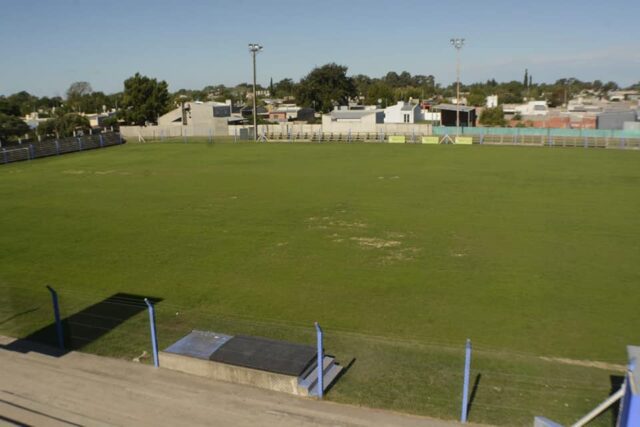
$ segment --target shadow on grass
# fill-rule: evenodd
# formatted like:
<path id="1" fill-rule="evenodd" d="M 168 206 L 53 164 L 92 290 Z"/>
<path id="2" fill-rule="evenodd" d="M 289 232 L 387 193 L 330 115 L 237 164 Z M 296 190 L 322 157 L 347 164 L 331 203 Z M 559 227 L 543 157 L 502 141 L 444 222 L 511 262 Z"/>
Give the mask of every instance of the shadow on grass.
<path id="1" fill-rule="evenodd" d="M 340 372 L 328 387 L 325 389 L 324 394 L 328 393 L 351 368 L 355 363 L 356 362 L 356 358 L 352 358 L 348 364 L 344 366 L 342 370 Z"/>
<path id="2" fill-rule="evenodd" d="M 625 378 L 624 376 L 616 375 L 611 375 L 610 378 L 611 389 L 610 390 L 610 394 L 614 394 L 623 386 Z M 616 403 L 611 406 L 610 411 L 607 411 L 611 413 L 611 423 L 612 427 L 617 427 L 617 421 L 619 416 L 620 404 Z"/>
<path id="3" fill-rule="evenodd" d="M 19 313 L 17 313 L 0 321 L 0 325 L 2 325 L 11 321 L 19 317 L 38 311 L 41 307 L 34 307 L 36 308 L 29 309 Z"/>
<path id="4" fill-rule="evenodd" d="M 477 373 L 467 405 L 467 417 L 469 417 L 479 386 L 479 385 L 482 375 L 480 372 L 478 375 Z"/>
<path id="5" fill-rule="evenodd" d="M 27 336 L 0 347 L 7 350 L 25 353 L 30 352 L 36 352 L 56 357 L 62 356 L 70 351 L 79 350 L 102 337 L 115 329 L 129 319 L 147 309 L 144 296 L 125 293 L 117 293 L 72 315 L 62 319 L 64 342 L 64 350 L 59 349 L 55 321 L 48 325 L 34 332 Z M 161 302 L 162 298 L 146 297 L 155 304 Z"/>

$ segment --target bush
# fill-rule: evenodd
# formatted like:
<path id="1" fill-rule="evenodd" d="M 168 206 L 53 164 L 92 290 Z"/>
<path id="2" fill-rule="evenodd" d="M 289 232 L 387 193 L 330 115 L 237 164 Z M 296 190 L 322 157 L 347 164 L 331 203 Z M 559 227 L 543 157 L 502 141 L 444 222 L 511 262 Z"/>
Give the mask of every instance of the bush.
<path id="1" fill-rule="evenodd" d="M 505 126 L 506 122 L 504 118 L 504 114 L 503 110 L 501 106 L 493 108 L 487 108 L 483 110 L 481 114 L 479 119 L 480 123 L 486 126 Z"/>

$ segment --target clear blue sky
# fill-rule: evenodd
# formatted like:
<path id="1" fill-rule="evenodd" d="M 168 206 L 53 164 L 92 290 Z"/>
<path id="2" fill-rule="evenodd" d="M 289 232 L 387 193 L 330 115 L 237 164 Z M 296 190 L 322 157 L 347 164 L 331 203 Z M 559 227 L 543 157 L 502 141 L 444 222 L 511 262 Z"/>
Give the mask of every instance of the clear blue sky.
<path id="1" fill-rule="evenodd" d="M 537 82 L 573 76 L 583 80 L 612 80 L 624 85 L 640 81 L 640 2 L 636 0 L 473 1 L 389 0 L 260 1 L 130 0 L 95 1 L 91 0 L 0 0 L 0 95 L 26 90 L 37 95 L 62 95 L 73 81 L 89 81 L 94 89 L 109 93 L 122 90 L 122 81 L 136 72 L 166 80 L 172 91 L 182 88 L 199 89 L 209 84 L 233 85 L 252 79 L 247 42 L 259 42 L 266 48 L 259 56 L 258 81 L 262 84 L 288 77 L 298 80 L 317 65 L 333 62 L 349 66 L 349 74 L 363 73 L 377 78 L 390 70 L 435 75 L 437 83 L 448 84 L 455 79 L 455 53 L 448 40 L 453 36 L 465 37 L 468 41 L 462 52 L 462 81 L 469 82 L 495 78 L 500 81 L 521 80 L 526 67 Z"/>

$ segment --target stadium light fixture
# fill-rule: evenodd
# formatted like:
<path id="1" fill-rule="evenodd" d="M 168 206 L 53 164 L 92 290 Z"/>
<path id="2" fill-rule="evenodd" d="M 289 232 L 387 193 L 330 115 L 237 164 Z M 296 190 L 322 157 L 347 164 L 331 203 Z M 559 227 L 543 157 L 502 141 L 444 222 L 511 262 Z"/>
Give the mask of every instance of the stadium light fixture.
<path id="1" fill-rule="evenodd" d="M 258 139 L 257 130 L 257 108 L 256 77 L 256 54 L 263 50 L 263 46 L 257 43 L 248 43 L 249 50 L 252 54 L 253 64 L 253 121 L 254 139 L 256 140 Z"/>

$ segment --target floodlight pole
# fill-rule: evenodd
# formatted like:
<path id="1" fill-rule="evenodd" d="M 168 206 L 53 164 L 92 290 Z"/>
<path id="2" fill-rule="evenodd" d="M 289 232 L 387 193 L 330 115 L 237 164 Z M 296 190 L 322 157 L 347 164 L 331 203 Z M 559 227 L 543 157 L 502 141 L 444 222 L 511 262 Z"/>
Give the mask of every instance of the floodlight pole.
<path id="1" fill-rule="evenodd" d="M 254 140 L 258 141 L 257 128 L 257 108 L 256 77 L 256 54 L 264 48 L 262 46 L 256 43 L 249 43 L 249 49 L 252 55 L 253 63 L 253 120 Z"/>
<path id="2" fill-rule="evenodd" d="M 465 40 L 464 38 L 453 38 L 449 40 L 451 44 L 456 50 L 456 87 L 457 85 L 456 94 L 456 141 L 459 135 L 460 119 L 460 51 L 464 44 Z"/>

